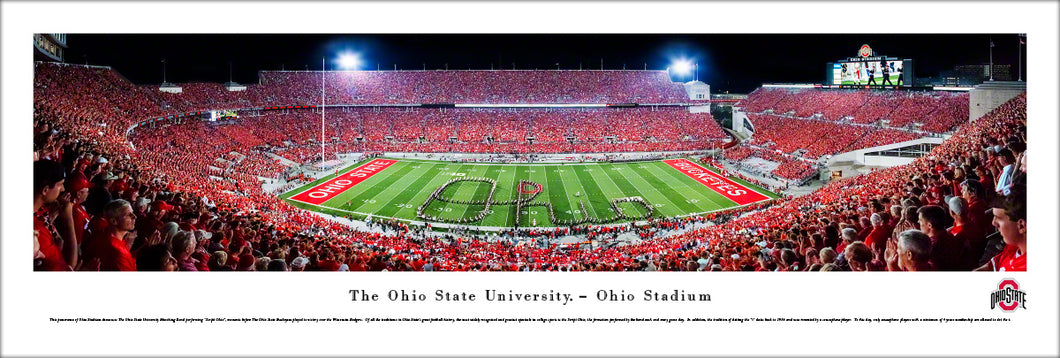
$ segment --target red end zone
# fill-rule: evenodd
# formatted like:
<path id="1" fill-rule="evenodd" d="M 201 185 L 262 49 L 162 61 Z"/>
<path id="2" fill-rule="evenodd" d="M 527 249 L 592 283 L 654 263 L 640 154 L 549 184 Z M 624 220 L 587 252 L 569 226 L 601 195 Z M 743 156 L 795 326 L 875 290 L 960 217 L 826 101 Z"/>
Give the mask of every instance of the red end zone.
<path id="1" fill-rule="evenodd" d="M 291 200 L 317 205 L 327 201 L 357 184 L 367 179 L 398 161 L 394 160 L 382 159 L 376 159 L 338 176 L 326 182 L 309 189 L 289 198 Z"/>
<path id="2" fill-rule="evenodd" d="M 685 159 L 671 159 L 663 161 L 672 167 L 705 185 L 720 194 L 742 206 L 753 203 L 768 200 L 769 198 L 746 187 L 730 180 Z"/>

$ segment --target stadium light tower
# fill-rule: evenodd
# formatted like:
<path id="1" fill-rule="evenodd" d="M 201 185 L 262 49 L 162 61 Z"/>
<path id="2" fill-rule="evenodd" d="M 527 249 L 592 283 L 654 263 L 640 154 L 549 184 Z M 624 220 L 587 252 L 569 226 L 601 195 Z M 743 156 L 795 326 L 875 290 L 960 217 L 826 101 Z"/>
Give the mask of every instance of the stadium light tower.
<path id="1" fill-rule="evenodd" d="M 675 61 L 671 67 L 676 74 L 683 77 L 689 75 L 692 70 L 693 66 L 692 61 L 685 59 Z"/>
<path id="2" fill-rule="evenodd" d="M 350 52 L 345 52 L 340 54 L 337 60 L 339 67 L 344 70 L 356 70 L 360 64 L 360 60 L 357 54 Z"/>

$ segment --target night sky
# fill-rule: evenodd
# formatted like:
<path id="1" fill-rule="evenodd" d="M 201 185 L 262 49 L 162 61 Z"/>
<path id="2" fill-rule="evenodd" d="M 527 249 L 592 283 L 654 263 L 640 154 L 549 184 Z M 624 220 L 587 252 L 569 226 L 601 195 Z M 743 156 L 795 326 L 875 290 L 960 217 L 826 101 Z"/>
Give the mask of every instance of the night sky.
<path id="1" fill-rule="evenodd" d="M 915 77 L 931 77 L 960 64 L 985 64 L 989 62 L 989 43 L 994 42 L 994 64 L 1011 64 L 1014 77 L 1017 70 L 1018 35 L 1014 34 L 709 34 L 571 34 L 567 35 L 459 34 L 157 34 L 69 34 L 66 62 L 111 66 L 136 84 L 156 84 L 162 82 L 162 59 L 166 58 L 166 81 L 171 82 L 228 82 L 230 62 L 233 66 L 233 79 L 239 83 L 256 83 L 258 70 L 320 70 L 321 58 L 327 58 L 329 70 L 334 68 L 338 54 L 348 50 L 360 54 L 363 70 L 392 70 L 395 65 L 404 70 L 443 69 L 447 62 L 450 70 L 503 68 L 532 69 L 569 69 L 599 69 L 602 57 L 606 69 L 641 69 L 664 70 L 677 58 L 686 57 L 698 61 L 700 80 L 712 85 L 712 92 L 748 93 L 763 83 L 822 83 L 825 79 L 826 63 L 854 56 L 861 44 L 868 44 L 880 55 L 915 59 Z M 1023 78 L 1027 79 L 1026 50 L 1023 46 Z M 674 77 L 679 82 L 690 77 Z"/>

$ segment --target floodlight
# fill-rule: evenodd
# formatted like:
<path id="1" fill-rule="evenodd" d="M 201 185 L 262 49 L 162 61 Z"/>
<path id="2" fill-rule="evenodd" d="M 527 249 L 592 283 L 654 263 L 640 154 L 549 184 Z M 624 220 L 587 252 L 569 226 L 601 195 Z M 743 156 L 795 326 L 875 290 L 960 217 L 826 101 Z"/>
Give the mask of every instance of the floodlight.
<path id="1" fill-rule="evenodd" d="M 691 61 L 687 60 L 677 60 L 672 67 L 675 73 L 679 75 L 686 75 L 690 73 L 693 67 Z"/>
<path id="2" fill-rule="evenodd" d="M 340 68 L 346 70 L 351 70 L 355 69 L 360 65 L 360 61 L 357 55 L 353 53 L 347 52 L 339 55 L 338 62 Z"/>

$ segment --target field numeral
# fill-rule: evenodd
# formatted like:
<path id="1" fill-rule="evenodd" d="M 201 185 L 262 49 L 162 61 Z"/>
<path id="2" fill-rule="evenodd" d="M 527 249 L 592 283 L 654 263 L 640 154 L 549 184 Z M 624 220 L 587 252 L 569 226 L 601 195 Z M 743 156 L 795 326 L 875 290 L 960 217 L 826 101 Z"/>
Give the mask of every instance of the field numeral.
<path id="1" fill-rule="evenodd" d="M 376 203 L 376 200 L 372 199 L 362 199 L 362 203 L 363 202 L 367 203 L 372 204 Z"/>
<path id="2" fill-rule="evenodd" d="M 400 204 L 395 204 L 395 206 L 399 208 L 404 208 L 409 209 L 414 207 L 414 205 L 412 204 Z"/>
<path id="3" fill-rule="evenodd" d="M 685 201 L 688 203 L 696 203 L 700 200 L 696 199 L 689 199 Z"/>
<path id="4" fill-rule="evenodd" d="M 579 214 L 582 212 L 579 210 L 573 210 L 573 213 L 571 210 L 567 210 L 566 213 L 570 214 L 574 213 L 572 214 Z"/>
<path id="5" fill-rule="evenodd" d="M 445 208 L 437 208 L 434 210 L 438 211 L 451 212 L 452 210 L 452 209 L 447 207 Z"/>
<path id="6" fill-rule="evenodd" d="M 566 171 L 562 169 L 558 169 L 553 172 L 562 173 Z"/>
<path id="7" fill-rule="evenodd" d="M 665 205 L 663 204 L 654 204 L 653 206 L 657 208 L 663 207 Z"/>

